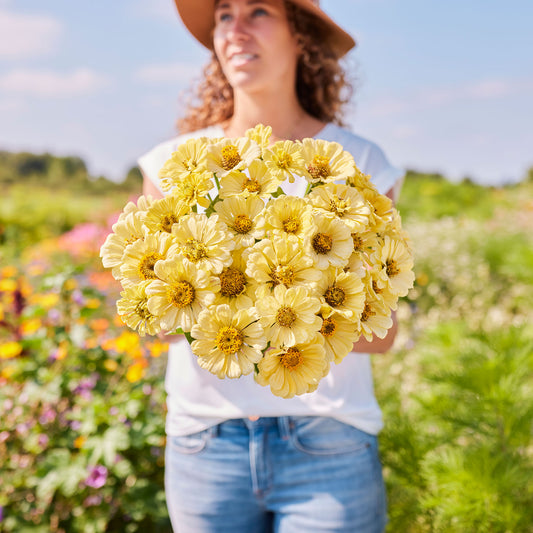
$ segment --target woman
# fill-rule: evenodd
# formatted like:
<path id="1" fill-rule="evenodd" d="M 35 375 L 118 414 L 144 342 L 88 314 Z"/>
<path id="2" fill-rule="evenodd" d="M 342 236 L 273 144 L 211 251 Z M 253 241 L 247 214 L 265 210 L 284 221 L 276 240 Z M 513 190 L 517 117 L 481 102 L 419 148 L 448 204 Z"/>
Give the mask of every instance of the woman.
<path id="1" fill-rule="evenodd" d="M 167 502 L 174 528 L 180 533 L 225 532 L 237 533 L 382 532 L 386 522 L 385 497 L 376 437 L 383 422 L 373 391 L 369 352 L 383 352 L 391 346 L 396 331 L 395 324 L 385 339 L 354 344 L 354 351 L 321 382 L 318 391 L 288 400 L 276 397 L 255 383 L 251 375 L 235 380 L 221 380 L 199 367 L 185 340 L 171 343 L 166 380 L 168 399 L 166 467 Z M 190 108 L 181 123 L 182 135 L 156 147 L 138 160 L 145 177 L 144 193 L 161 198 L 157 173 L 176 147 L 190 137 L 237 137 L 258 123 L 272 126 L 272 140 L 314 137 L 341 143 L 354 157 L 361 171 L 370 174 L 379 191 L 390 195 L 403 172 L 391 167 L 379 147 L 337 126 L 342 122 L 342 95 L 348 87 L 338 61 L 355 44 L 352 38 L 331 20 L 312 0 L 175 0 L 186 28 L 214 54 L 199 90 L 199 106 Z M 284 184 L 286 194 L 304 195 L 305 183 Z"/>

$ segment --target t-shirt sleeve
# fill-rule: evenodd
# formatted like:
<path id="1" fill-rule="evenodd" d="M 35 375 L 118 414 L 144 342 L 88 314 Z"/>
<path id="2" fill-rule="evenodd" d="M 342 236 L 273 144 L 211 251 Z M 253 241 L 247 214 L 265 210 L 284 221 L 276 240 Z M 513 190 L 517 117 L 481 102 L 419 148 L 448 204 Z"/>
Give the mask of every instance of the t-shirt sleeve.
<path id="1" fill-rule="evenodd" d="M 398 186 L 402 181 L 405 174 L 405 170 L 392 166 L 389 162 L 381 148 L 373 143 L 369 143 L 367 151 L 364 169 L 360 169 L 366 174 L 370 174 L 371 180 L 381 194 L 385 194 L 391 189 Z"/>
<path id="2" fill-rule="evenodd" d="M 174 143 L 170 142 L 165 142 L 155 147 L 145 154 L 138 158 L 138 164 L 144 176 L 154 184 L 161 193 L 163 193 L 160 185 L 159 172 L 165 163 L 170 157 L 173 151 L 173 147 Z"/>

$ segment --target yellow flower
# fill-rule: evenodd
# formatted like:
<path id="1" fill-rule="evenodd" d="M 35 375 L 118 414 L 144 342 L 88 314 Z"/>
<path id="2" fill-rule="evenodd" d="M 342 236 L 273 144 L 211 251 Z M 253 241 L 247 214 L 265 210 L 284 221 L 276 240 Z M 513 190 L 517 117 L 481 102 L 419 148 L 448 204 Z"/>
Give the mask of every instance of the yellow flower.
<path id="1" fill-rule="evenodd" d="M 288 140 L 275 142 L 270 148 L 263 151 L 263 159 L 270 171 L 280 182 L 288 179 L 290 183 L 294 182 L 294 174 L 301 176 L 306 176 L 306 170 L 303 158 L 301 152 L 301 144 Z"/>
<path id="2" fill-rule="evenodd" d="M 268 204 L 265 215 L 266 221 L 266 230 L 272 230 L 274 235 L 293 235 L 302 241 L 314 228 L 314 223 L 312 215 L 312 207 L 306 199 L 283 195 L 278 198 L 272 199 Z"/>
<path id="3" fill-rule="evenodd" d="M 147 211 L 154 199 L 150 196 L 146 196 L 142 195 L 138 197 L 137 202 L 130 201 L 126 204 L 122 212 L 119 217 L 118 222 L 122 221 L 122 219 L 133 213 L 137 213 L 141 214 Z"/>
<path id="4" fill-rule="evenodd" d="M 277 285 L 272 294 L 256 300 L 256 307 L 260 316 L 260 322 L 265 331 L 266 338 L 274 347 L 291 346 L 309 341 L 321 327 L 321 320 L 316 314 L 320 308 L 320 300 L 312 295 L 308 289 L 304 287 L 287 288 L 283 285 Z"/>
<path id="5" fill-rule="evenodd" d="M 258 364 L 259 373 L 255 377 L 257 382 L 263 386 L 270 386 L 272 394 L 285 398 L 290 398 L 316 390 L 319 382 L 327 373 L 329 366 L 326 357 L 323 338 L 317 334 L 310 342 L 286 348 L 285 347 L 268 351 Z"/>
<path id="6" fill-rule="evenodd" d="M 353 173 L 347 177 L 346 181 L 346 185 L 359 189 L 361 192 L 366 189 L 378 192 L 375 186 L 371 181 L 371 176 L 367 174 L 362 173 L 360 169 L 355 165 Z"/>
<path id="7" fill-rule="evenodd" d="M 381 265 L 373 264 L 369 269 L 365 271 L 363 281 L 367 290 L 367 299 L 377 300 L 383 303 L 388 308 L 396 310 L 398 306 L 398 294 L 392 292 L 389 284 L 380 283 L 379 281 L 381 272 Z"/>
<path id="8" fill-rule="evenodd" d="M 326 354 L 328 361 L 333 362 L 337 364 L 341 362 L 347 354 L 351 352 L 353 345 L 359 338 L 359 333 L 356 328 L 352 319 L 348 319 L 341 314 L 337 313 L 333 313 L 326 317 L 321 317 L 322 323 L 320 333 L 324 339 L 324 343 Z"/>
<path id="9" fill-rule="evenodd" d="M 168 332 L 174 331 L 178 328 L 182 328 L 186 332 L 190 331 L 193 325 L 197 320 L 201 311 L 213 303 L 215 296 L 220 287 L 217 279 L 205 271 L 197 269 L 193 264 L 183 261 L 179 257 L 158 263 L 156 267 L 156 272 L 159 279 L 151 282 L 145 289 L 148 296 L 148 309 L 150 313 L 158 317 L 162 329 Z"/>
<path id="10" fill-rule="evenodd" d="M 115 372 L 118 368 L 118 364 L 116 360 L 114 359 L 109 359 L 109 358 L 105 360 L 103 364 L 106 370 L 110 372 Z"/>
<path id="11" fill-rule="evenodd" d="M 156 335 L 161 330 L 158 318 L 148 310 L 148 296 L 145 290 L 151 281 L 147 280 L 127 288 L 121 292 L 121 299 L 117 301 L 117 311 L 124 322 L 131 328 L 138 331 L 141 336 L 150 335 Z"/>
<path id="12" fill-rule="evenodd" d="M 380 338 L 384 338 L 391 327 L 393 323 L 391 316 L 391 310 L 380 300 L 369 297 L 365 302 L 364 308 L 360 318 L 359 328 L 361 334 L 365 337 L 367 341 L 371 341 L 374 334 Z"/>
<path id="13" fill-rule="evenodd" d="M 322 275 L 320 271 L 313 267 L 313 262 L 310 256 L 305 253 L 297 240 L 277 237 L 272 240 L 264 239 L 251 248 L 248 257 L 246 274 L 252 278 L 259 284 L 263 284 L 271 289 L 280 284 L 290 287 L 295 286 L 306 286 L 319 280 Z"/>
<path id="14" fill-rule="evenodd" d="M 42 326 L 42 322 L 39 318 L 35 318 L 24 321 L 21 325 L 22 334 L 26 336 L 30 336 L 37 332 Z"/>
<path id="15" fill-rule="evenodd" d="M 16 290 L 18 285 L 16 280 L 12 279 L 4 279 L 0 280 L 0 292 L 13 292 Z"/>
<path id="16" fill-rule="evenodd" d="M 22 346 L 18 343 L 13 341 L 9 341 L 2 344 L 0 344 L 0 359 L 10 359 L 16 357 L 22 353 Z"/>
<path id="17" fill-rule="evenodd" d="M 123 257 L 123 261 L 120 270 L 121 277 L 120 279 L 124 287 L 143 281 L 157 278 L 154 269 L 157 262 L 173 255 L 178 252 L 178 245 L 172 235 L 167 233 L 153 234 L 145 232 L 144 240 L 139 240 L 126 247 Z"/>
<path id="18" fill-rule="evenodd" d="M 121 273 L 122 259 L 127 246 L 139 240 L 143 240 L 144 236 L 144 232 L 143 225 L 145 216 L 145 212 L 131 212 L 124 217 L 112 226 L 113 232 L 108 235 L 100 250 L 100 256 L 102 259 L 102 263 L 105 268 L 111 268 L 113 277 L 118 280 L 122 277 Z"/>
<path id="19" fill-rule="evenodd" d="M 362 279 L 366 274 L 367 270 L 370 268 L 368 264 L 368 258 L 372 253 L 380 248 L 380 245 L 378 237 L 376 233 L 369 231 L 364 231 L 362 232 L 352 232 L 351 236 L 353 243 L 353 251 L 344 268 L 345 271 L 349 271 L 358 274 Z"/>
<path id="20" fill-rule="evenodd" d="M 171 233 L 173 225 L 181 220 L 181 218 L 190 212 L 190 206 L 174 196 L 170 196 L 154 201 L 146 213 L 144 224 L 152 233 L 156 233 L 160 231 Z"/>
<path id="21" fill-rule="evenodd" d="M 371 209 L 370 222 L 370 226 L 374 232 L 383 231 L 390 222 L 392 215 L 392 211 L 393 207 L 392 200 L 385 195 L 381 194 L 375 190 L 370 189 L 366 189 L 361 192 Z"/>
<path id="22" fill-rule="evenodd" d="M 13 265 L 9 265 L 4 267 L 0 270 L 0 277 L 5 278 L 13 277 L 17 276 L 18 272 L 17 268 Z"/>
<path id="23" fill-rule="evenodd" d="M 272 129 L 270 126 L 265 126 L 262 124 L 258 124 L 253 128 L 249 129 L 245 132 L 245 136 L 258 144 L 262 151 L 269 146 Z"/>
<path id="24" fill-rule="evenodd" d="M 329 184 L 317 187 L 308 195 L 309 200 L 316 209 L 329 215 L 340 219 L 354 231 L 362 231 L 368 228 L 369 218 L 371 212 L 370 207 L 361 194 L 355 189 L 346 185 L 336 184 Z"/>
<path id="25" fill-rule="evenodd" d="M 207 146 L 205 137 L 196 139 L 189 139 L 179 146 L 177 148 L 159 171 L 159 178 L 161 182 L 161 189 L 167 192 L 179 184 L 185 178 L 193 174 L 204 174 L 207 170 Z"/>
<path id="26" fill-rule="evenodd" d="M 401 296 L 405 296 L 414 283 L 413 258 L 411 253 L 405 242 L 400 238 L 395 238 L 385 234 L 382 248 L 372 255 L 371 261 L 378 269 L 377 284 L 379 288 L 388 287 L 392 293 Z"/>
<path id="27" fill-rule="evenodd" d="M 344 180 L 354 173 L 355 164 L 353 158 L 348 152 L 344 151 L 342 146 L 338 143 L 321 140 L 306 138 L 302 144 L 302 155 L 304 160 L 306 171 L 306 179 L 311 183 L 326 183 L 340 180 Z"/>
<path id="28" fill-rule="evenodd" d="M 183 178 L 179 181 L 171 192 L 171 195 L 181 202 L 191 207 L 191 208 L 198 204 L 206 209 L 210 205 L 210 201 L 208 195 L 213 188 L 212 173 L 208 172 L 202 173 L 193 173 Z"/>
<path id="29" fill-rule="evenodd" d="M 126 378 L 130 383 L 134 383 L 138 381 L 144 377 L 145 373 L 145 369 L 147 366 L 147 362 L 144 360 L 138 360 L 131 365 L 128 369 L 126 373 Z"/>
<path id="30" fill-rule="evenodd" d="M 85 436 L 80 435 L 75 439 L 74 440 L 73 444 L 76 449 L 81 449 L 83 446 L 86 440 L 87 440 Z"/>
<path id="31" fill-rule="evenodd" d="M 207 146 L 207 167 L 210 172 L 216 173 L 217 177 L 220 179 L 228 175 L 229 173 L 249 167 L 253 160 L 260 157 L 261 150 L 257 143 L 246 137 L 232 139 L 224 139 L 217 143 L 213 144 Z"/>
<path id="32" fill-rule="evenodd" d="M 322 273 L 322 277 L 316 285 L 316 289 L 323 302 L 322 312 L 323 316 L 328 316 L 335 311 L 352 320 L 356 323 L 363 310 L 365 299 L 364 285 L 360 278 L 355 274 L 350 272 L 345 272 L 340 269 L 331 268 Z"/>
<path id="33" fill-rule="evenodd" d="M 344 267 L 347 263 L 353 249 L 353 242 L 349 227 L 339 219 L 318 215 L 314 216 L 315 227 L 314 231 L 307 236 L 306 243 L 310 255 L 313 260 L 316 267 L 321 270 L 326 270 L 329 266 L 338 267 Z"/>
<path id="34" fill-rule="evenodd" d="M 131 356 L 134 353 L 139 353 L 140 345 L 140 341 L 138 335 L 130 331 L 124 331 L 115 339 L 114 346 L 115 350 L 121 353 L 126 353 Z"/>
<path id="35" fill-rule="evenodd" d="M 246 263 L 240 249 L 232 253 L 233 260 L 230 266 L 225 267 L 218 276 L 220 283 L 220 292 L 216 293 L 215 305 L 227 304 L 235 311 L 239 309 L 246 309 L 253 306 L 253 302 L 255 298 L 253 285 L 246 273 Z"/>
<path id="36" fill-rule="evenodd" d="M 173 235 L 179 247 L 179 254 L 186 263 L 193 264 L 196 268 L 206 270 L 216 274 L 220 273 L 224 267 L 231 264 L 231 252 L 235 246 L 235 242 L 225 224 L 219 221 L 218 215 L 212 214 L 209 218 L 204 214 L 191 213 L 173 227 Z"/>
<path id="37" fill-rule="evenodd" d="M 237 378 L 252 372 L 255 364 L 262 359 L 262 349 L 266 347 L 266 342 L 263 330 L 259 324 L 257 312 L 255 308 L 233 312 L 228 305 L 220 305 L 203 311 L 198 318 L 198 323 L 193 326 L 191 333 L 195 339 L 191 345 L 192 351 L 198 358 L 198 362 L 200 366 L 221 378 Z"/>
<path id="38" fill-rule="evenodd" d="M 248 247 L 254 244 L 256 239 L 261 239 L 264 235 L 264 217 L 262 214 L 264 207 L 264 202 L 256 196 L 251 196 L 247 198 L 237 197 L 227 198 L 216 204 L 215 209 L 219 216 L 221 221 L 225 223 L 232 234 L 235 242 L 236 248 Z"/>
<path id="39" fill-rule="evenodd" d="M 267 198 L 278 189 L 280 183 L 270 172 L 264 162 L 257 160 L 253 160 L 248 167 L 248 173 L 240 172 L 231 172 L 221 178 L 220 183 L 221 187 L 219 193 L 220 198 L 226 198 L 234 196 L 240 196 L 247 197 L 252 195 Z"/>

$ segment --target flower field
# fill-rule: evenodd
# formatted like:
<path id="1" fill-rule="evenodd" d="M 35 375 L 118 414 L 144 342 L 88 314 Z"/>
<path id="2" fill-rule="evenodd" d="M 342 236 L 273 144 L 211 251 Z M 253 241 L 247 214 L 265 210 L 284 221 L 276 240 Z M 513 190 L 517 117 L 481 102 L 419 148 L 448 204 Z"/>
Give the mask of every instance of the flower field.
<path id="1" fill-rule="evenodd" d="M 390 532 L 533 532 L 533 446 L 531 441 L 533 409 L 533 182 L 493 190 L 468 183 L 454 184 L 428 176 L 413 175 L 408 178 L 398 207 L 415 251 L 415 288 L 399 302 L 400 332 L 393 351 L 373 357 L 376 391 L 386 419 L 380 447 L 388 486 Z M 101 266 L 97 253 L 114 220 L 108 217 L 128 201 L 127 195 L 104 202 L 101 197 L 73 197 L 64 191 L 27 196 L 15 190 L 0 202 L 0 532 L 170 532 L 163 489 L 164 409 L 163 378 L 166 346 L 152 337 L 141 339 L 118 320 L 115 309 L 119 286 Z"/>

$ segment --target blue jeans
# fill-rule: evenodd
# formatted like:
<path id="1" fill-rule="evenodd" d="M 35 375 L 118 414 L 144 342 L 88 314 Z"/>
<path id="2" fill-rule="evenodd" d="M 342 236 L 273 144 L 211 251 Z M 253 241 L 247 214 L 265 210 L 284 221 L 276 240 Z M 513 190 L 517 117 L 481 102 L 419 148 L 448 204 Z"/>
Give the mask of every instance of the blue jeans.
<path id="1" fill-rule="evenodd" d="M 331 418 L 313 417 L 278 417 L 280 418 L 233 419 L 196 434 L 180 437 L 168 437 L 165 478 L 167 503 L 175 533 L 382 533 L 386 523 L 386 499 L 376 437 Z"/>

